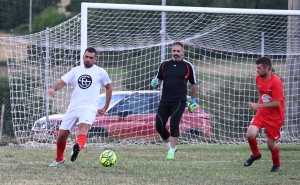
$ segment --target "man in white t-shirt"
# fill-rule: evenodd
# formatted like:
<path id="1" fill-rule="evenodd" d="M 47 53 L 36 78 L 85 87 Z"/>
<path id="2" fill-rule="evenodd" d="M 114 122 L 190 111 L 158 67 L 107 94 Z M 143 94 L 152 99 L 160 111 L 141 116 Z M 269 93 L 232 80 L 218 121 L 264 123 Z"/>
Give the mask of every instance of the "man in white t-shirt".
<path id="1" fill-rule="evenodd" d="M 86 143 L 88 132 L 95 119 L 97 112 L 100 114 L 104 114 L 108 108 L 111 99 L 112 93 L 111 79 L 109 77 L 106 70 L 95 65 L 97 59 L 96 54 L 96 50 L 90 47 L 85 50 L 85 52 L 83 56 L 84 66 L 78 66 L 73 68 L 69 72 L 62 76 L 60 80 L 50 89 L 48 91 L 51 97 L 54 97 L 56 91 L 62 89 L 67 84 L 72 83 L 74 86 L 71 99 L 65 115 L 60 126 L 56 144 L 57 148 L 56 153 L 56 159 L 51 163 L 49 167 L 56 167 L 65 162 L 64 153 L 66 146 L 66 142 L 72 129 L 77 125 L 78 127 L 78 136 L 72 150 L 70 160 L 74 162 L 82 149 Z M 103 84 L 106 89 L 106 99 L 105 106 L 98 110 L 100 89 Z"/>

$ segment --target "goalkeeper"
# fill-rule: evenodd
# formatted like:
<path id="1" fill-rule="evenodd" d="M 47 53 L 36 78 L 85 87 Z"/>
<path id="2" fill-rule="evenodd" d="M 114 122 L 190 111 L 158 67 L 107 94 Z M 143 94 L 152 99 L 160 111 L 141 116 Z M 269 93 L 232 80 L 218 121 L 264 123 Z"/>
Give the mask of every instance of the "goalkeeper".
<path id="1" fill-rule="evenodd" d="M 161 63 L 156 78 L 152 79 L 151 84 L 152 87 L 155 88 L 163 82 L 163 86 L 162 95 L 158 108 L 156 119 L 156 129 L 165 143 L 169 146 L 169 150 L 167 155 L 167 159 L 174 159 L 174 154 L 177 150 L 176 146 L 180 133 L 179 127 L 180 121 L 186 106 L 187 84 L 188 80 L 191 84 L 191 99 L 188 108 L 189 112 L 193 113 L 198 106 L 196 102 L 197 84 L 194 67 L 192 64 L 182 58 L 184 54 L 183 44 L 179 42 L 174 42 L 172 48 L 172 58 Z M 170 116 L 170 132 L 167 130 L 166 125 Z"/>

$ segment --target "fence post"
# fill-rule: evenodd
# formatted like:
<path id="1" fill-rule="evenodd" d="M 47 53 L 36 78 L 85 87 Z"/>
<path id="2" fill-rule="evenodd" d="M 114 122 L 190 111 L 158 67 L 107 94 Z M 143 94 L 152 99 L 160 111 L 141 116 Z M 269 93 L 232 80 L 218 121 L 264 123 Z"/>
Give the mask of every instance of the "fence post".
<path id="1" fill-rule="evenodd" d="M 3 126 L 4 114 L 5 105 L 3 103 L 2 106 L 1 114 L 0 123 L 0 141 L 2 141 Z"/>

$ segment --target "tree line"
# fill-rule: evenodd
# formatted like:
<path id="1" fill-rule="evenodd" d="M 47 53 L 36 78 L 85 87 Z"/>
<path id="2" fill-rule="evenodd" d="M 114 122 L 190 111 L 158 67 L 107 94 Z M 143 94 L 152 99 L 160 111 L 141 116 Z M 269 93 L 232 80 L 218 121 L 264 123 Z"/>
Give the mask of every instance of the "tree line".
<path id="1" fill-rule="evenodd" d="M 45 30 L 47 26 L 48 27 L 52 27 L 61 23 L 73 16 L 80 13 L 80 9 L 82 0 L 71 0 L 69 5 L 65 8 L 69 14 L 62 13 L 58 11 L 58 4 L 62 0 L 32 0 L 32 6 L 31 10 L 32 14 L 32 29 L 30 32 Z M 206 7 L 240 8 L 263 9 L 288 9 L 288 1 L 284 0 L 213 0 L 198 0 L 200 1 L 188 0 L 183 1 L 181 0 L 166 0 L 166 5 L 173 6 L 183 6 Z M 0 30 L 5 30 L 9 32 L 18 31 L 29 31 L 29 14 L 30 5 L 29 0 L 0 0 Z M 86 0 L 83 2 L 108 3 L 131 4 L 158 5 L 162 5 L 162 0 Z"/>

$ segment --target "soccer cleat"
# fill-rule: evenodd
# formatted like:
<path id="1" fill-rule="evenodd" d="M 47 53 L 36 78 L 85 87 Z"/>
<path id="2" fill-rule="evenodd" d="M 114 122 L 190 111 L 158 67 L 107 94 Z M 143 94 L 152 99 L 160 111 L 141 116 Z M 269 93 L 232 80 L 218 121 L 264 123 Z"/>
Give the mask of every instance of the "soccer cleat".
<path id="1" fill-rule="evenodd" d="M 63 161 L 57 162 L 55 159 L 49 166 L 49 168 L 55 168 L 60 165 L 64 163 L 65 161 L 65 159 L 61 160 Z"/>
<path id="2" fill-rule="evenodd" d="M 281 171 L 282 170 L 280 166 L 273 166 L 270 172 L 276 172 L 277 173 Z"/>
<path id="3" fill-rule="evenodd" d="M 167 159 L 173 160 L 175 155 L 173 155 L 175 154 L 169 151 L 166 158 Z"/>
<path id="4" fill-rule="evenodd" d="M 75 143 L 72 150 L 70 158 L 70 159 L 73 163 L 76 159 L 79 153 L 80 149 L 79 144 L 77 143 Z"/>
<path id="5" fill-rule="evenodd" d="M 247 166 L 245 167 L 251 166 L 254 161 L 257 160 L 261 158 L 261 154 L 260 153 L 258 157 L 253 157 L 253 155 L 249 156 L 251 157 L 245 161 L 244 166 Z"/>

